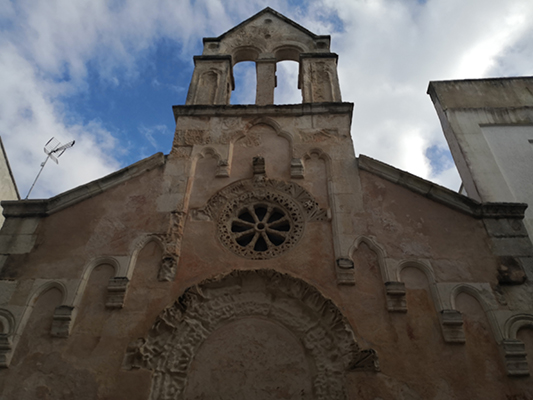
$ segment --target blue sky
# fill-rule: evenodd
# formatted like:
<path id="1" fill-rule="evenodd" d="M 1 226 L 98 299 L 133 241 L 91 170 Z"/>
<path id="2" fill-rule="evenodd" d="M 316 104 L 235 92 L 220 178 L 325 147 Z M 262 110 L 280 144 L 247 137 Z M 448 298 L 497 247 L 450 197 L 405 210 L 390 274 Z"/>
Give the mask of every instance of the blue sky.
<path id="1" fill-rule="evenodd" d="M 202 37 L 217 36 L 269 5 L 317 34 L 332 34 L 332 51 L 339 53 L 339 75 L 343 100 L 356 103 L 352 132 L 356 151 L 457 190 L 460 182 L 452 162 L 436 115 L 426 91 L 429 80 L 461 79 L 500 76 L 533 75 L 533 3 L 529 0 L 377 0 L 249 1 L 193 0 L 113 1 L 95 0 L 59 1 L 0 0 L 0 131 L 22 198 L 26 194 L 45 156 L 42 147 L 53 136 L 63 142 L 76 140 L 76 145 L 61 157 L 59 165 L 47 164 L 31 198 L 49 197 L 107 174 L 157 152 L 169 153 L 174 130 L 172 105 L 184 104 L 193 68 L 192 57 L 202 52 Z M 297 64 L 292 61 L 278 64 L 277 103 L 298 103 L 301 98 L 296 86 Z M 235 66 L 237 88 L 232 97 L 232 103 L 253 103 L 254 67 L 245 63 Z"/>

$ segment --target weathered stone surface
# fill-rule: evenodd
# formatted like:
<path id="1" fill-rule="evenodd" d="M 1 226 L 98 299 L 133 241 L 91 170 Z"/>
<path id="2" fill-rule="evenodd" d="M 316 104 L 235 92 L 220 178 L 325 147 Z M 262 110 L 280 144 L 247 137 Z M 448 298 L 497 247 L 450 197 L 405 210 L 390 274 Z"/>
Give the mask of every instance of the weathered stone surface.
<path id="1" fill-rule="evenodd" d="M 0 363 L 9 364 L 0 375 L 0 393 L 7 399 L 145 399 L 210 398 L 398 399 L 533 398 L 532 378 L 524 373 L 533 344 L 532 261 L 521 222 L 527 210 L 525 203 L 483 203 L 367 157 L 355 158 L 350 128 L 353 104 L 341 102 L 335 86 L 336 67 L 329 37 L 317 36 L 268 8 L 237 28 L 204 42 L 204 55 L 197 59 L 187 105 L 175 106 L 176 133 L 170 155 L 158 154 L 111 175 L 47 200 L 5 202 L 4 249 L 24 235 L 35 238 L 30 252 L 1 254 L 3 280 L 0 293 Z M 317 96 L 309 104 L 269 105 L 274 79 L 272 61 L 301 60 L 300 82 L 305 95 Z M 245 60 L 265 62 L 264 79 L 257 82 L 262 105 L 228 105 L 233 64 Z M 489 135 L 506 127 L 487 127 L 494 122 L 533 121 L 526 107 L 488 116 L 485 109 L 454 111 L 459 122 L 468 122 L 470 131 Z M 527 274 L 525 282 L 517 267 L 505 257 L 514 257 Z M 502 254 L 493 253 L 492 239 L 501 244 Z M 249 243 L 236 240 L 254 233 Z M 63 339 L 50 337 L 51 327 Z M 260 235 L 265 242 L 254 248 Z"/>
<path id="2" fill-rule="evenodd" d="M 463 325 L 463 318 L 460 312 L 455 310 L 442 310 L 440 313 L 441 325 L 442 331 L 444 338 L 445 342 L 452 343 L 465 343 L 465 335 Z"/>
<path id="3" fill-rule="evenodd" d="M 507 372 L 508 376 L 529 376 L 530 374 L 528 363 L 526 357 L 526 353 L 524 343 L 519 340 L 513 339 L 505 339 L 502 343 L 502 350 L 504 355 Z"/>
<path id="4" fill-rule="evenodd" d="M 112 309 L 119 308 L 123 307 L 127 289 L 128 288 L 129 280 L 127 277 L 114 277 L 109 280 L 107 291 L 106 307 Z"/>
<path id="5" fill-rule="evenodd" d="M 55 337 L 68 337 L 70 333 L 74 307 L 62 305 L 55 309 L 51 330 L 51 335 Z"/>
<path id="6" fill-rule="evenodd" d="M 345 371 L 352 369 L 375 371 L 380 370 L 374 351 L 362 352 L 355 341 L 351 327 L 335 306 L 318 292 L 302 281 L 268 270 L 235 272 L 222 278 L 210 280 L 190 289 L 172 306 L 164 310 L 153 326 L 147 338 L 130 346 L 125 362 L 127 368 L 143 367 L 154 371 L 151 398 L 184 398 L 192 361 L 204 342 L 234 321 L 259 318 L 275 322 L 291 332 L 296 338 L 308 360 L 312 360 L 309 370 L 303 377 L 302 387 L 308 387 L 306 398 L 310 395 L 310 387 L 317 399 L 345 399 L 344 379 Z M 287 362 L 271 353 L 268 359 L 273 364 L 265 366 L 274 370 Z M 242 390 L 250 392 L 263 383 L 261 379 L 245 384 L 250 386 Z M 234 379 L 242 372 L 242 365 L 234 372 L 238 375 L 229 374 L 227 385 L 235 385 Z M 288 374 L 298 365 L 288 366 Z M 221 361 L 227 357 L 222 352 Z"/>
<path id="7" fill-rule="evenodd" d="M 390 281 L 385 283 L 387 299 L 387 307 L 390 312 L 407 312 L 406 290 L 404 282 L 394 282 Z"/>

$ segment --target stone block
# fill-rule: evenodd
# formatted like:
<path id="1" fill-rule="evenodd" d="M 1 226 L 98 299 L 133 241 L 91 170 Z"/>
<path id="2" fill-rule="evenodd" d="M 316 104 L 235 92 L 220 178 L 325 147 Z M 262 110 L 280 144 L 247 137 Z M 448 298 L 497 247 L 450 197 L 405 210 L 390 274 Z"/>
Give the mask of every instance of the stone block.
<path id="1" fill-rule="evenodd" d="M 36 239 L 36 235 L 25 234 L 21 235 L 0 235 L 0 254 L 24 254 L 29 253 L 32 249 L 34 245 Z"/>
<path id="2" fill-rule="evenodd" d="M 291 170 L 290 168 L 291 174 L 291 178 L 294 179 L 303 179 L 304 177 L 304 167 L 301 159 L 297 158 L 293 158 L 291 161 Z"/>
<path id="3" fill-rule="evenodd" d="M 114 277 L 109 280 L 108 287 L 108 291 L 106 303 L 106 307 L 114 309 L 121 308 L 123 307 L 127 289 L 130 280 L 126 277 Z"/>
<path id="4" fill-rule="evenodd" d="M 503 256 L 528 257 L 533 256 L 533 247 L 529 238 L 530 237 L 518 237 L 514 238 L 493 238 L 492 241 L 493 246 L 493 250 L 496 255 Z"/>
<path id="5" fill-rule="evenodd" d="M 68 337 L 70 333 L 71 325 L 73 314 L 74 307 L 65 305 L 57 306 L 53 316 L 53 320 L 51 330 L 51 335 L 54 337 Z"/>
<path id="6" fill-rule="evenodd" d="M 6 368 L 10 365 L 9 364 L 11 358 L 12 344 L 10 336 L 9 335 L 4 333 L 0 333 L 0 368 Z"/>
<path id="7" fill-rule="evenodd" d="M 216 171 L 215 176 L 218 178 L 230 177 L 230 168 L 228 160 L 219 160 L 218 162 Z"/>
<path id="8" fill-rule="evenodd" d="M 488 218 L 484 218 L 483 222 L 489 235 L 492 237 L 521 237 L 528 236 L 523 220 L 517 219 L 512 219 L 502 218 L 498 219 Z"/>
<path id="9" fill-rule="evenodd" d="M 354 264 L 352 260 L 348 258 L 340 258 L 336 260 L 336 265 L 337 285 L 355 285 L 355 281 Z"/>
<path id="10" fill-rule="evenodd" d="M 461 344 L 465 343 L 465 335 L 464 331 L 462 314 L 456 310 L 442 310 L 440 313 L 440 319 L 443 335 L 445 342 L 450 343 L 456 343 Z"/>
<path id="11" fill-rule="evenodd" d="M 528 280 L 533 281 L 533 257 L 517 257 L 520 262 L 523 268 L 525 273 Z"/>
<path id="12" fill-rule="evenodd" d="M 406 291 L 404 282 L 390 281 L 385 283 L 387 303 L 387 308 L 389 312 L 407 312 Z"/>
<path id="13" fill-rule="evenodd" d="M 509 376 L 529 376 L 530 374 L 529 367 L 527 361 L 525 347 L 524 343 L 522 341 L 515 339 L 503 339 L 501 346 L 504 357 L 506 369 Z"/>

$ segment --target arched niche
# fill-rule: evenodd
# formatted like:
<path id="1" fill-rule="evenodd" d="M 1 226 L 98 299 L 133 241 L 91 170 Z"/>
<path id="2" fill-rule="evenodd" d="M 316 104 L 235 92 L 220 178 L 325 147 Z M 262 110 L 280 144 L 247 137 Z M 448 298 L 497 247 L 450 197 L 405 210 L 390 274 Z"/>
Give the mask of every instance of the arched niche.
<path id="1" fill-rule="evenodd" d="M 144 368 L 154 371 L 150 399 L 185 399 L 189 383 L 197 384 L 199 378 L 190 376 L 206 366 L 198 365 L 205 356 L 205 349 L 213 346 L 213 342 L 229 340 L 227 334 L 237 327 L 246 325 L 252 328 L 246 345 L 251 347 L 253 351 L 266 352 L 262 357 L 269 362 L 268 369 L 286 367 L 285 374 L 297 376 L 300 381 L 295 387 L 310 388 L 309 399 L 345 399 L 345 374 L 351 370 L 379 370 L 374 350 L 361 350 L 355 340 L 351 326 L 335 305 L 318 291 L 304 281 L 270 270 L 253 270 L 249 271 L 235 271 L 228 275 L 205 281 L 188 289 L 175 303 L 163 310 L 146 337 L 130 348 L 126 358 L 126 365 Z M 296 343 L 300 350 L 295 353 L 306 365 L 288 364 L 286 358 L 275 354 L 280 351 L 270 344 L 262 343 L 261 329 L 267 329 L 279 336 L 273 342 L 280 341 L 286 346 Z"/>

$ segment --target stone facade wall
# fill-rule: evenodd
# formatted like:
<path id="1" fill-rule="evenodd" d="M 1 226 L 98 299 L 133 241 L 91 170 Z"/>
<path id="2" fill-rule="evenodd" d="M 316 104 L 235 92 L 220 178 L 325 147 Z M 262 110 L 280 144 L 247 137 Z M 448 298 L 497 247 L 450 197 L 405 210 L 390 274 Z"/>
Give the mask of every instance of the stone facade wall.
<path id="1" fill-rule="evenodd" d="M 175 107 L 176 135 L 170 155 L 157 154 L 102 179 L 47 200 L 2 202 L 7 219 L 0 233 L 0 394 L 7 399 L 197 399 L 218 397 L 225 399 L 397 399 L 533 398 L 530 370 L 533 339 L 531 243 L 523 224 L 525 204 L 483 204 L 369 158 L 355 158 L 350 131 L 353 104 L 330 102 L 279 106 L 236 106 L 193 104 Z"/>

